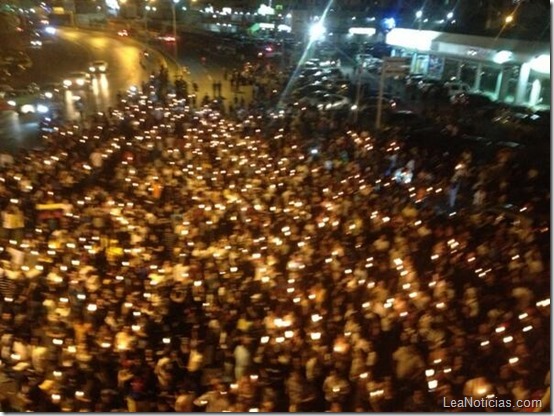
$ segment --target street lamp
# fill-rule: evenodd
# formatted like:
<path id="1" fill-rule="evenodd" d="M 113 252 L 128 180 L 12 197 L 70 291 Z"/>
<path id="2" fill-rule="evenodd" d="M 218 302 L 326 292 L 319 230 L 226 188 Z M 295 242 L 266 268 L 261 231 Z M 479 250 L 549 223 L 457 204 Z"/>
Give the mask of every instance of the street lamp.
<path id="1" fill-rule="evenodd" d="M 177 28 L 176 11 L 176 5 L 178 4 L 179 0 L 172 0 L 172 18 L 173 28 L 174 48 L 174 57 L 176 61 L 178 57 L 177 32 Z"/>
<path id="2" fill-rule="evenodd" d="M 421 9 L 416 11 L 415 16 L 418 22 L 418 30 L 421 30 L 422 26 L 422 22 L 423 12 Z"/>
<path id="3" fill-rule="evenodd" d="M 322 22 L 317 22 L 313 24 L 312 24 L 309 29 L 309 37 L 311 42 L 319 40 L 323 38 L 326 32 L 326 29 Z"/>
<path id="4" fill-rule="evenodd" d="M 146 7 L 145 5 L 145 31 L 148 32 L 148 13 L 151 11 L 155 12 L 157 10 L 156 7 L 147 5 Z"/>
<path id="5" fill-rule="evenodd" d="M 512 23 L 514 19 L 513 15 L 507 15 L 505 19 L 505 23 L 508 24 Z"/>

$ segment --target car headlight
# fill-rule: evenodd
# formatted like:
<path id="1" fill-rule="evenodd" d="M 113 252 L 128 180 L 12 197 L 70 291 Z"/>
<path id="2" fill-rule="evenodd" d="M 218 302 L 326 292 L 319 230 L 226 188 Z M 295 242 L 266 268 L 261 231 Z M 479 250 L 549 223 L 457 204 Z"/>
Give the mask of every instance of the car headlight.
<path id="1" fill-rule="evenodd" d="M 22 104 L 20 111 L 25 114 L 28 113 L 34 113 L 35 111 L 35 107 L 31 104 L 24 104 L 23 106 Z"/>
<path id="2" fill-rule="evenodd" d="M 56 33 L 56 29 L 55 28 L 51 26 L 48 26 L 44 29 L 47 34 L 54 35 Z"/>
<path id="3" fill-rule="evenodd" d="M 70 80 L 65 80 L 64 79 L 63 84 L 66 87 L 70 87 L 72 85 L 72 81 Z"/>
<path id="4" fill-rule="evenodd" d="M 53 97 L 53 93 L 51 92 L 47 92 L 43 95 L 45 95 L 45 98 L 50 99 L 54 98 Z"/>
<path id="5" fill-rule="evenodd" d="M 89 69 L 90 72 L 95 72 L 95 68 L 96 69 L 94 66 L 90 66 Z"/>
<path id="6" fill-rule="evenodd" d="M 99 71 L 101 72 L 105 72 L 106 70 L 106 66 L 102 65 L 100 66 L 99 67 Z"/>
<path id="7" fill-rule="evenodd" d="M 36 108 L 37 112 L 43 114 L 47 113 L 49 110 L 49 109 L 46 105 L 42 104 L 38 104 Z"/>
<path id="8" fill-rule="evenodd" d="M 83 79 L 77 79 L 76 81 L 77 85 L 82 86 L 85 84 L 85 80 Z"/>
<path id="9" fill-rule="evenodd" d="M 8 99 L 7 104 L 13 107 L 17 106 L 16 105 L 16 102 L 13 100 L 9 100 Z"/>

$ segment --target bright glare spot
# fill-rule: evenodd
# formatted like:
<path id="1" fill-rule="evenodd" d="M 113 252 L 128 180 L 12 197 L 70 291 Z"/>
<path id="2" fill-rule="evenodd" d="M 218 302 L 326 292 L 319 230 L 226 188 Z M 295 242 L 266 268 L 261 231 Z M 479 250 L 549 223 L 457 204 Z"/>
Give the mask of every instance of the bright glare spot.
<path id="1" fill-rule="evenodd" d="M 310 27 L 309 36 L 310 34 L 310 39 L 311 41 L 315 41 L 321 39 L 324 35 L 327 29 L 323 26 L 322 22 L 317 22 Z"/>

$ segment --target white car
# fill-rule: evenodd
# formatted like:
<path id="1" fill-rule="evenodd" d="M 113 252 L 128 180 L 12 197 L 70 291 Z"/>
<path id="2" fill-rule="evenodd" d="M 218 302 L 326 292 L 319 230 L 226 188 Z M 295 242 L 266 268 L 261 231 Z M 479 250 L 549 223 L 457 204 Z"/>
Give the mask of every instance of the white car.
<path id="1" fill-rule="evenodd" d="M 70 89 L 81 89 L 85 88 L 89 85 L 90 81 L 90 74 L 86 72 L 72 72 L 63 80 L 63 84 L 65 88 Z"/>
<path id="2" fill-rule="evenodd" d="M 106 73 L 108 68 L 108 63 L 102 60 L 97 60 L 92 62 L 89 65 L 88 71 L 93 74 L 99 74 Z"/>
<path id="3" fill-rule="evenodd" d="M 22 115 L 35 114 L 45 114 L 49 112 L 48 103 L 44 102 L 36 93 L 31 93 L 27 90 L 15 90 L 8 93 L 5 97 L 6 102 L 12 110 Z"/>
<path id="4" fill-rule="evenodd" d="M 344 96 L 337 94 L 327 94 L 322 98 L 322 102 L 318 103 L 317 108 L 329 111 L 346 109 L 351 107 L 351 100 Z"/>

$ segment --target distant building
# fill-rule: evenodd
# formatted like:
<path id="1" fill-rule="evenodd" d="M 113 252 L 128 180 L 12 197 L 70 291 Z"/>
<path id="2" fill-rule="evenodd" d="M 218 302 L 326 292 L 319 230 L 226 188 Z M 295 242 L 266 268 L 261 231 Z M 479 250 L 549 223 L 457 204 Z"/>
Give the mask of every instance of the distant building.
<path id="1" fill-rule="evenodd" d="M 411 57 L 411 72 L 423 74 L 435 78 L 445 80 L 455 79 L 469 84 L 474 90 L 486 93 L 496 100 L 519 105 L 542 107 L 550 108 L 550 44 L 545 42 L 533 42 L 520 40 L 456 34 L 421 30 L 397 28 L 392 30 L 386 37 L 386 43 L 394 48 L 393 55 Z"/>

